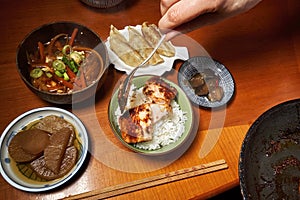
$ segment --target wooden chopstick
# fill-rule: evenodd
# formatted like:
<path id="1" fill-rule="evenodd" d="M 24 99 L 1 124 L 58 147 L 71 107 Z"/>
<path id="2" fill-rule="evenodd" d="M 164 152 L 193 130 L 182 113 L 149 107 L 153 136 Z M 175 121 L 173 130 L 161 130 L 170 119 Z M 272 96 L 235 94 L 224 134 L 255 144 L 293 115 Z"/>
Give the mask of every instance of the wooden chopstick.
<path id="1" fill-rule="evenodd" d="M 183 179 L 189 178 L 195 176 L 228 168 L 228 166 L 225 160 L 221 159 L 216 161 L 187 168 L 175 171 L 146 178 L 126 183 L 108 187 L 91 191 L 76 195 L 70 196 L 63 199 L 70 200 L 87 198 L 96 199 L 102 199 L 119 195 L 139 190 L 159 185 L 176 181 Z"/>

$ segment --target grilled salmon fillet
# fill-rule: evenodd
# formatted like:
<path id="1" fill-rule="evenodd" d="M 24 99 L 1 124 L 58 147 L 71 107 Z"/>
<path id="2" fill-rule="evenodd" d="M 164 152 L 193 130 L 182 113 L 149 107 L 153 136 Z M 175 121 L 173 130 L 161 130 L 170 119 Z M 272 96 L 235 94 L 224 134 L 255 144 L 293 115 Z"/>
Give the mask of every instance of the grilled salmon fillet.
<path id="1" fill-rule="evenodd" d="M 172 100 L 176 97 L 177 93 L 176 88 L 172 87 L 164 81 L 158 77 L 153 77 L 147 81 L 142 91 L 146 99 L 143 103 L 127 110 L 124 113 L 119 119 L 119 123 L 122 137 L 126 143 L 133 143 L 144 142 L 152 140 L 153 136 L 153 127 L 156 123 L 172 114 L 172 108 L 170 104 Z"/>
<path id="2" fill-rule="evenodd" d="M 153 136 L 153 127 L 155 123 L 168 116 L 169 116 L 172 111 L 170 106 L 149 103 L 145 103 L 133 108 L 128 110 L 119 118 L 119 122 L 121 129 L 122 138 L 128 143 L 135 143 L 148 141 L 152 140 Z"/>
<path id="3" fill-rule="evenodd" d="M 146 97 L 153 103 L 162 104 L 170 104 L 171 101 L 176 97 L 177 93 L 177 92 L 176 88 L 173 87 L 168 84 L 163 80 L 160 77 L 154 76 L 147 81 L 143 89 L 143 92 Z"/>

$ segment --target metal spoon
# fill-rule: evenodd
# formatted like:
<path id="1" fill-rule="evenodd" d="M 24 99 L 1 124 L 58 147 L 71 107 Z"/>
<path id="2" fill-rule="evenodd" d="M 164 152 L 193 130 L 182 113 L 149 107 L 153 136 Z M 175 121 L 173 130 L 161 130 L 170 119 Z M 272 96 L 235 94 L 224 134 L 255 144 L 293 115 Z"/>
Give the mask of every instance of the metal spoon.
<path id="1" fill-rule="evenodd" d="M 138 69 L 146 64 L 152 57 L 164 40 L 166 36 L 164 33 L 161 38 L 158 42 L 153 50 L 150 54 L 140 65 L 133 69 L 125 79 L 119 86 L 118 99 L 121 112 L 122 114 L 126 106 L 131 84 L 132 83 L 132 79 L 135 73 Z"/>

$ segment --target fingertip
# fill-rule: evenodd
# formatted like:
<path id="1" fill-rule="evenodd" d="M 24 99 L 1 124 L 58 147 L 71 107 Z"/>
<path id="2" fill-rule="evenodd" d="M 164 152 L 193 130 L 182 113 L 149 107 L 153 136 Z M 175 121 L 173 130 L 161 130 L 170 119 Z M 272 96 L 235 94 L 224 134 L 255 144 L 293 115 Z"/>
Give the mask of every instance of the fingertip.
<path id="1" fill-rule="evenodd" d="M 158 27 L 160 30 L 164 32 L 164 30 L 166 30 L 164 19 L 164 15 L 158 22 Z"/>
<path id="2" fill-rule="evenodd" d="M 168 41 L 177 36 L 181 34 L 181 32 L 173 30 L 169 32 L 168 32 L 166 36 L 166 40 L 168 40 Z"/>
<path id="3" fill-rule="evenodd" d="M 166 36 L 165 40 L 168 41 L 181 34 L 181 32 L 173 30 L 170 30 L 167 34 L 166 32 Z"/>
<path id="4" fill-rule="evenodd" d="M 158 23 L 158 27 L 162 33 L 167 33 L 171 31 L 172 29 L 172 27 L 170 25 L 168 20 L 165 20 L 167 19 L 163 16 L 159 21 Z"/>
<path id="5" fill-rule="evenodd" d="M 166 34 L 166 36 L 165 40 L 168 41 L 180 34 L 181 34 L 180 32 L 166 27 L 162 18 L 158 23 L 158 27 L 160 31 L 162 34 Z"/>

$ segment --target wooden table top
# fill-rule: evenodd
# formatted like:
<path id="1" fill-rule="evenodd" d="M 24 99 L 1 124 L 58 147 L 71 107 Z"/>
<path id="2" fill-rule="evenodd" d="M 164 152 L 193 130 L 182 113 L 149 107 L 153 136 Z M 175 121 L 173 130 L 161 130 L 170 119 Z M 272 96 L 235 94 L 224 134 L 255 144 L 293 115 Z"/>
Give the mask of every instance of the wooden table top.
<path id="1" fill-rule="evenodd" d="M 174 161 L 163 160 L 161 166 L 147 171 L 134 172 L 124 169 L 126 158 L 118 160 L 123 155 L 131 154 L 129 159 L 139 160 L 139 155 L 128 151 L 115 137 L 109 125 L 108 116 L 108 105 L 115 85 L 124 73 L 110 67 L 108 77 L 104 85 L 97 93 L 91 104 L 78 108 L 66 106 L 53 105 L 40 99 L 27 88 L 18 75 L 16 68 L 16 50 L 18 45 L 29 32 L 40 25 L 55 21 L 73 21 L 83 24 L 97 32 L 104 41 L 108 36 L 111 23 L 121 29 L 128 25 L 136 25 L 146 21 L 157 24 L 160 17 L 159 6 L 159 1 L 135 0 L 128 0 L 116 7 L 109 9 L 98 9 L 87 6 L 78 0 L 53 1 L 38 1 L 28 0 L 18 1 L 2 0 L 0 15 L 1 19 L 0 56 L 0 101 L 0 128 L 1 134 L 10 122 L 21 114 L 31 109 L 47 106 L 61 107 L 70 111 L 79 116 L 86 126 L 91 136 L 92 147 L 90 155 L 76 177 L 57 189 L 40 193 L 32 193 L 21 191 L 11 186 L 1 176 L 0 181 L 1 196 L 5 199 L 56 199 L 89 191 L 132 181 L 159 174 L 214 161 L 221 159 L 225 159 L 228 165 L 228 169 L 210 173 L 113 197 L 117 199 L 129 199 L 133 198 L 152 199 L 203 199 L 211 197 L 239 185 L 238 172 L 238 161 L 240 148 L 244 137 L 249 127 L 263 112 L 280 103 L 300 97 L 300 20 L 298 0 L 266 0 L 250 11 L 217 24 L 208 26 L 186 34 L 186 40 L 180 41 L 186 45 L 191 56 L 198 56 L 200 47 L 206 50 L 211 57 L 224 64 L 232 74 L 236 85 L 234 97 L 229 105 L 222 109 L 212 110 L 203 109 L 193 105 L 193 109 L 199 117 L 196 121 L 197 130 L 194 140 L 186 152 Z M 217 138 L 217 144 L 210 150 L 206 148 L 207 143 L 212 143 Z M 157 164 L 158 160 L 145 158 L 152 164 Z M 181 62 L 174 64 L 174 72 L 180 67 Z M 167 77 L 174 79 L 175 75 L 171 72 Z M 105 145 L 111 145 L 104 150 Z"/>

